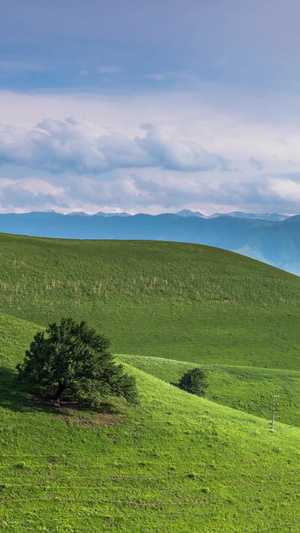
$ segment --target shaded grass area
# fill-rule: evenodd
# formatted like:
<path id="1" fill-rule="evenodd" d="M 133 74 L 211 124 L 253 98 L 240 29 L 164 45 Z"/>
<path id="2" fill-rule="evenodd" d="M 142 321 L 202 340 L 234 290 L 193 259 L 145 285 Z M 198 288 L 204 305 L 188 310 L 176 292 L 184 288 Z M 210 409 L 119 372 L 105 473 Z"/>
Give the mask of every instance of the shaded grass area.
<path id="1" fill-rule="evenodd" d="M 14 533 L 22 531 L 75 532 L 161 533 L 170 532 L 208 533 L 259 532 L 270 531 L 298 533 L 299 527 L 299 504 L 300 430 L 278 423 L 275 432 L 271 432 L 269 422 L 188 394 L 158 379 L 132 367 L 127 367 L 128 372 L 136 376 L 141 402 L 138 407 L 130 407 L 119 400 L 97 412 L 66 407 L 58 411 L 32 401 L 27 391 L 15 382 L 14 366 L 20 359 L 35 326 L 9 317 L 3 317 L 7 327 L 0 329 L 0 343 L 3 347 L 0 377 L 0 529 Z M 2 337 L 10 328 L 11 337 L 6 336 Z M 172 367 L 172 361 L 166 360 L 166 366 Z"/>
<path id="2" fill-rule="evenodd" d="M 45 326 L 51 322 L 70 315 L 77 320 L 85 320 L 111 338 L 113 351 L 163 357 L 194 362 L 254 366 L 300 370 L 299 344 L 300 340 L 299 320 L 300 278 L 237 254 L 205 246 L 176 243 L 129 241 L 73 241 L 2 235 L 0 237 L 0 310 Z"/>
<path id="3" fill-rule="evenodd" d="M 276 407 L 275 420 L 295 426 L 300 426 L 300 372 L 283 370 L 248 367 L 236 367 L 225 365 L 206 365 L 206 369 L 208 380 L 208 386 L 205 396 L 209 400 L 270 420 L 272 416 L 272 397 L 276 395 Z M 191 363 L 160 358 L 129 355 L 117 355 L 118 359 L 167 382 L 177 384 L 184 373 L 199 365 Z"/>

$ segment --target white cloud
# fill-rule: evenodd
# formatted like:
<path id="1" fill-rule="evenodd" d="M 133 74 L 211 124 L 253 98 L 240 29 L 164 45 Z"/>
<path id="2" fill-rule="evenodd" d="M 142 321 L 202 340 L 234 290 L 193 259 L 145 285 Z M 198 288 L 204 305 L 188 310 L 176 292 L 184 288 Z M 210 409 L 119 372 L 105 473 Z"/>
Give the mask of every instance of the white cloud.
<path id="1" fill-rule="evenodd" d="M 267 185 L 267 189 L 266 193 L 269 195 L 272 195 L 278 198 L 278 199 L 294 203 L 300 202 L 300 183 L 287 178 L 278 178 L 276 179 L 269 179 Z"/>
<path id="2" fill-rule="evenodd" d="M 53 196 L 53 198 L 61 196 L 64 192 L 64 187 L 57 186 L 43 180 L 29 177 L 30 178 L 25 178 L 16 180 L 3 178 L 0 178 L 0 194 L 3 198 L 8 191 L 15 192 L 19 192 L 24 191 L 35 197 L 42 195 L 49 195 Z"/>
<path id="3" fill-rule="evenodd" d="M 279 212 L 292 214 L 297 212 L 297 204 L 300 200 L 300 183 L 287 179 L 288 187 L 284 188 L 286 181 L 283 177 L 274 178 L 253 182 L 243 182 L 238 174 L 233 181 L 225 172 L 223 182 L 217 172 L 209 176 L 204 174 L 204 179 L 199 179 L 199 174 L 192 172 L 186 173 L 184 181 L 180 177 L 180 173 L 153 169 L 140 169 L 129 173 L 123 168 L 116 172 L 105 174 L 101 181 L 88 177 L 67 173 L 62 176 L 34 177 L 16 179 L 0 178 L 0 212 L 22 212 L 36 210 L 55 210 L 59 212 L 84 211 L 91 214 L 100 211 L 127 211 L 131 213 L 143 212 L 155 214 L 161 212 L 174 212 L 184 208 L 198 210 L 206 214 L 239 210 L 251 212 Z"/>
<path id="4" fill-rule="evenodd" d="M 84 70 L 80 71 L 80 75 L 85 76 L 98 74 L 102 75 L 107 74 L 117 74 L 122 71 L 119 67 L 112 65 L 110 66 L 101 66 L 95 69 L 88 70 Z"/>
<path id="5" fill-rule="evenodd" d="M 223 171 L 227 166 L 226 161 L 222 158 L 203 149 L 198 143 L 187 141 L 183 141 L 179 140 L 165 130 L 151 125 L 146 125 L 142 126 L 147 132 L 146 138 L 137 138 L 136 141 L 139 147 L 149 154 L 157 162 L 157 166 L 170 170 L 187 171 L 203 171 L 219 167 Z"/>
<path id="6" fill-rule="evenodd" d="M 97 73 L 102 74 L 115 74 L 120 72 L 120 68 L 116 66 L 112 65 L 110 66 L 102 66 L 97 69 L 96 70 Z"/>
<path id="7" fill-rule="evenodd" d="M 201 146 L 193 142 L 179 140 L 171 136 L 160 128 L 149 126 L 145 127 L 147 134 L 145 138 L 138 137 L 131 139 L 125 135 L 94 124 L 84 119 L 71 117 L 63 121 L 47 118 L 38 123 L 35 129 L 31 130 L 13 126 L 0 125 L 0 163 L 25 166 L 35 169 L 48 171 L 54 173 L 73 172 L 79 174 L 98 174 L 119 168 L 131 168 L 158 167 L 181 171 L 201 171 L 216 168 L 225 169 L 225 161 L 221 158 L 204 150 Z"/>
<path id="8" fill-rule="evenodd" d="M 65 189 L 63 187 L 52 184 L 44 180 L 32 177 L 15 180 L 4 178 L 0 178 L 0 212 L 21 212 L 32 211 L 37 209 L 42 210 L 57 209 L 59 205 L 64 203 Z"/>
<path id="9" fill-rule="evenodd" d="M 174 211 L 184 207 L 201 211 L 206 214 L 238 210 L 253 212 L 274 211 L 285 213 L 300 212 L 299 188 L 296 174 L 300 172 L 300 134 L 295 112 L 281 116 L 282 107 L 273 105 L 272 120 L 264 115 L 264 108 L 259 109 L 256 119 L 233 111 L 226 113 L 205 105 L 195 93 L 107 96 L 76 94 L 19 94 L 1 91 L 0 96 L 2 104 L 2 119 L 11 126 L 2 126 L 0 134 L 0 151 L 2 176 L 16 179 L 14 188 L 7 188 L 1 202 L 6 210 L 38 208 L 66 211 L 74 209 L 90 212 L 118 209 L 134 212 L 141 211 L 147 212 Z M 57 195 L 43 195 L 42 191 L 36 196 L 21 187 L 18 194 L 17 178 L 24 178 L 28 176 L 54 186 L 63 184 L 64 191 Z M 225 159 L 232 161 L 233 170 L 220 172 Z M 66 114 L 74 115 L 79 113 L 88 119 L 64 119 Z M 149 122 L 154 126 L 141 131 L 140 124 Z M 299 105 L 293 101 L 290 105 L 298 110 Z M 44 120 L 42 116 L 50 116 L 55 118 Z M 243 108 L 251 109 L 251 103 Z"/>

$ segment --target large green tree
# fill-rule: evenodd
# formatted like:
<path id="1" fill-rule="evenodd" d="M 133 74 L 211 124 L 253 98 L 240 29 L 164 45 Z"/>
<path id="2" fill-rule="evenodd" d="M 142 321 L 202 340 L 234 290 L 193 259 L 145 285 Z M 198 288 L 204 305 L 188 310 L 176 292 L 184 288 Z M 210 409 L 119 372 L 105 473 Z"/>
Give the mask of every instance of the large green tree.
<path id="1" fill-rule="evenodd" d="M 137 402 L 135 378 L 127 375 L 124 371 L 123 366 L 115 363 L 112 355 L 109 350 L 110 340 L 103 335 L 98 333 L 84 322 L 76 323 L 72 318 L 63 318 L 60 324 L 54 323 L 49 325 L 45 332 L 37 332 L 26 353 L 23 363 L 17 365 L 18 376 L 20 380 L 28 382 L 36 388 L 54 390 L 53 399 L 59 400 L 66 389 L 68 394 L 77 397 L 83 397 L 91 403 L 96 403 L 97 398 L 105 396 L 109 394 L 113 395 L 122 396 L 131 403 Z"/>

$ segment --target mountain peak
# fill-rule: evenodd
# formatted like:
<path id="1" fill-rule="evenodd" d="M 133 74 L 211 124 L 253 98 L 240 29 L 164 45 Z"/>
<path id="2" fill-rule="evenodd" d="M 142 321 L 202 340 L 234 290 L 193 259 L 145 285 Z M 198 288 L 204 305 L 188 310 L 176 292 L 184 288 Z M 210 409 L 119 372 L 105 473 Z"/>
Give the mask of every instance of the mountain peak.
<path id="1" fill-rule="evenodd" d="M 193 216 L 204 218 L 206 218 L 206 216 L 199 212 L 198 211 L 194 212 L 190 210 L 186 209 L 183 209 L 175 213 L 176 215 L 184 217 Z"/>

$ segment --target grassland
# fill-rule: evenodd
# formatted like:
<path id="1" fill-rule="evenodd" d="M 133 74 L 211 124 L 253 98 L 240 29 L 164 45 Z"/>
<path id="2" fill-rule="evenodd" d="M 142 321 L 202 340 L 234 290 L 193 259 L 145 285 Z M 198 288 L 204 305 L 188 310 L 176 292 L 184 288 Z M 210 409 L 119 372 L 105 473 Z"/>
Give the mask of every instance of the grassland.
<path id="1" fill-rule="evenodd" d="M 72 241 L 0 235 L 0 311 L 44 325 L 63 316 L 72 316 L 76 319 L 85 319 L 99 330 L 105 332 L 113 341 L 112 349 L 116 352 L 162 357 L 204 364 L 223 364 L 300 370 L 299 346 L 300 342 L 300 278 L 245 257 L 221 250 L 203 246 L 175 243 L 129 241 Z"/>
<path id="2" fill-rule="evenodd" d="M 103 406 L 102 412 L 82 411 L 66 406 L 56 410 L 32 401 L 27 391 L 14 381 L 14 368 L 36 327 L 26 322 L 1 316 L 0 340 L 2 364 L 0 398 L 0 494 L 0 530 L 11 532 L 83 532 L 158 533 L 175 532 L 194 533 L 260 532 L 269 531 L 293 533 L 299 532 L 299 502 L 300 430 L 278 423 L 274 433 L 267 421 L 190 395 L 142 371 L 128 367 L 128 371 L 136 376 L 142 403 L 137 407 L 130 407 L 117 400 Z"/>
<path id="3" fill-rule="evenodd" d="M 272 416 L 272 403 L 273 395 L 277 395 L 275 420 L 295 426 L 300 426 L 300 371 L 269 369 L 254 367 L 244 367 L 221 365 L 205 366 L 208 386 L 205 397 L 214 402 L 258 416 L 270 421 Z M 143 356 L 125 355 L 118 355 L 118 360 L 133 366 L 151 375 L 170 383 L 177 384 L 184 373 L 193 368 L 200 365 L 167 359 Z"/>
<path id="4" fill-rule="evenodd" d="M 0 311 L 8 313 L 0 316 L 0 530 L 16 533 L 44 531 L 48 532 L 181 533 L 259 533 L 263 532 L 298 533 L 300 517 L 300 442 L 299 405 L 300 358 L 299 354 L 300 278 L 236 254 L 203 246 L 159 242 L 65 241 L 2 235 L 0 239 Z M 36 330 L 63 316 L 84 320 L 112 338 L 114 352 L 124 353 L 116 358 L 126 363 L 128 372 L 136 376 L 141 402 L 136 408 L 114 397 L 97 411 L 77 409 L 76 404 L 65 402 L 60 408 L 32 399 L 27 389 L 16 381 L 15 366 L 22 358 Z M 186 370 L 198 365 L 207 367 L 209 386 L 205 400 L 190 395 L 173 386 Z M 270 428 L 270 403 L 273 394 L 279 395 L 275 431 Z"/>

